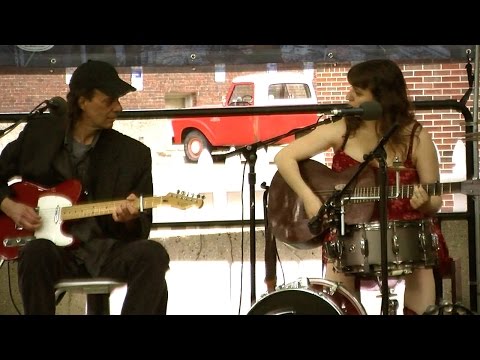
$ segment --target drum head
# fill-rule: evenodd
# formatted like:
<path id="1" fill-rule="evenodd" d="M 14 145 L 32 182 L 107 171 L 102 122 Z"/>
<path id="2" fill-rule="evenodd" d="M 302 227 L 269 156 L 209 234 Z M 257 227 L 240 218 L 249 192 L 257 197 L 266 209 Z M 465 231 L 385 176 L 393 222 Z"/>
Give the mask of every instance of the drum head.
<path id="1" fill-rule="evenodd" d="M 341 312 L 337 305 L 328 299 L 323 294 L 314 292 L 307 289 L 283 289 L 270 294 L 258 301 L 250 310 L 248 315 L 341 315 Z"/>

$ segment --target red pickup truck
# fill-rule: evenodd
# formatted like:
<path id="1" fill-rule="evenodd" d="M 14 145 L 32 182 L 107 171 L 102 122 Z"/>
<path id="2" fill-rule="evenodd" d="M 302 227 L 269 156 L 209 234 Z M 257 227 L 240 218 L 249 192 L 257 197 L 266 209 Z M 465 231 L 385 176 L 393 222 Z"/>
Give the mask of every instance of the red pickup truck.
<path id="1" fill-rule="evenodd" d="M 196 162 L 204 149 L 211 151 L 233 147 L 239 147 L 270 139 L 296 129 L 314 124 L 317 120 L 317 115 L 313 113 L 297 113 L 292 114 L 252 115 L 222 116 L 194 117 L 172 118 L 173 138 L 173 144 L 183 144 L 186 159 L 191 162 Z M 234 78 L 226 96 L 226 100 L 222 107 L 255 106 L 299 105 L 317 104 L 317 99 L 311 77 L 307 76 L 301 72 L 278 72 L 274 73 L 262 73 L 239 76 Z M 287 143 L 293 140 L 294 136 L 290 136 L 280 140 L 278 144 Z"/>

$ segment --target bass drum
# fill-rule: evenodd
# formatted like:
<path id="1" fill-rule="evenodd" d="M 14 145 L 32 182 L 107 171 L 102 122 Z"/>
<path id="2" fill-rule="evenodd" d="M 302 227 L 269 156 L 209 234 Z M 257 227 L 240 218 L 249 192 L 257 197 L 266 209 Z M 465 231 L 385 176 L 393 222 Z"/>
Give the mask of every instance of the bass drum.
<path id="1" fill-rule="evenodd" d="M 342 286 L 335 282 L 320 278 L 316 279 L 310 278 L 300 279 L 294 282 L 281 287 L 276 291 L 265 296 L 253 305 L 247 315 L 366 315 L 366 312 L 362 305 Z"/>

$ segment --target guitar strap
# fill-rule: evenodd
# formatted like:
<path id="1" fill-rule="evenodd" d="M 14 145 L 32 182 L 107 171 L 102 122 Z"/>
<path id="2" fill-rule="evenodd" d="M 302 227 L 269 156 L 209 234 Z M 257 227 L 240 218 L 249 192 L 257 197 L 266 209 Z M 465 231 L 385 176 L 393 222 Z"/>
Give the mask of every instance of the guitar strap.
<path id="1" fill-rule="evenodd" d="M 412 160 L 411 158 L 413 146 L 414 137 L 417 129 L 420 125 L 419 121 L 418 123 L 417 121 L 414 126 L 410 135 L 410 141 L 406 159 L 405 163 L 411 164 Z"/>
<path id="2" fill-rule="evenodd" d="M 411 163 L 411 158 L 413 146 L 414 137 L 418 127 L 422 126 L 421 125 L 418 121 L 416 121 L 412 129 L 412 131 L 410 135 L 410 139 L 409 146 L 406 159 L 406 162 Z M 342 145 L 341 144 L 340 150 L 343 151 L 347 142 L 349 138 L 350 132 L 351 131 L 347 128 Z"/>
<path id="3" fill-rule="evenodd" d="M 350 133 L 350 129 L 347 127 L 346 133 L 345 133 L 343 142 L 340 148 L 341 151 L 344 151 L 345 146 L 348 140 Z"/>

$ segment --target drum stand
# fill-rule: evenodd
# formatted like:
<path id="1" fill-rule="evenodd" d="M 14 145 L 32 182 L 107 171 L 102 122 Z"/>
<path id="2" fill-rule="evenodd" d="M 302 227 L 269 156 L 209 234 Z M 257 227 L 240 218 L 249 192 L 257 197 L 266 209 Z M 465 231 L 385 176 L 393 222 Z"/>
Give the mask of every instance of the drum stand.
<path id="1" fill-rule="evenodd" d="M 394 299 L 389 299 L 388 308 L 388 315 L 397 315 L 397 311 L 399 306 L 398 300 Z"/>
<path id="2" fill-rule="evenodd" d="M 388 307 L 387 314 L 390 315 L 397 315 L 398 313 L 399 302 L 396 298 L 397 294 L 394 292 L 395 286 L 392 289 L 388 288 L 388 282 L 387 280 L 388 296 Z M 377 285 L 378 285 L 381 290 L 382 288 L 382 282 L 381 280 L 378 276 L 376 279 Z M 383 299 L 383 295 L 381 295 L 382 297 Z"/>

